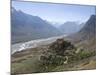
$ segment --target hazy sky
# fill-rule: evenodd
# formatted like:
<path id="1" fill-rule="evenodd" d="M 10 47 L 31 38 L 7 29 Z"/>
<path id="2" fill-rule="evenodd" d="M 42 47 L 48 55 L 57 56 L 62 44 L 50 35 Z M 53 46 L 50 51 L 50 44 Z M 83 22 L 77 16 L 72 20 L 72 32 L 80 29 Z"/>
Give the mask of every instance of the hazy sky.
<path id="1" fill-rule="evenodd" d="M 13 1 L 12 4 L 12 8 L 13 6 L 16 10 L 20 10 L 26 13 L 30 14 L 34 16 L 38 16 L 45 20 L 52 22 L 56 22 L 61 23 L 68 21 L 76 21 L 83 22 L 89 19 L 90 15 L 95 14 L 95 6 L 91 6 L 77 5 L 60 4 L 43 3 L 28 2 L 23 2 Z"/>

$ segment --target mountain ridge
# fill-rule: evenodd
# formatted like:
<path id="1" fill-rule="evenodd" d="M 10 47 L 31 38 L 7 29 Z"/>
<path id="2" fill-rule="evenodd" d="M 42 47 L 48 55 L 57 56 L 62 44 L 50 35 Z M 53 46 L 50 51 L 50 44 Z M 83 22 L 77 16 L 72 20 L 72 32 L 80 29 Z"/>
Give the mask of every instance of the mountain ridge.
<path id="1" fill-rule="evenodd" d="M 11 22 L 11 26 L 12 26 L 11 30 L 12 38 L 12 42 L 15 42 L 26 41 L 35 39 L 46 38 L 48 37 L 61 35 L 61 32 L 56 28 L 39 17 L 37 16 L 33 16 L 25 13 L 21 11 L 17 11 L 17 10 L 13 8 L 12 14 L 11 17 L 12 17 Z"/>
<path id="2" fill-rule="evenodd" d="M 96 15 L 91 15 L 87 22 L 85 24 L 83 28 L 78 32 L 68 36 L 69 37 L 65 37 L 65 39 L 70 38 L 70 40 L 74 43 L 79 45 L 77 46 L 81 46 L 86 48 L 90 50 L 95 50 L 96 48 Z"/>

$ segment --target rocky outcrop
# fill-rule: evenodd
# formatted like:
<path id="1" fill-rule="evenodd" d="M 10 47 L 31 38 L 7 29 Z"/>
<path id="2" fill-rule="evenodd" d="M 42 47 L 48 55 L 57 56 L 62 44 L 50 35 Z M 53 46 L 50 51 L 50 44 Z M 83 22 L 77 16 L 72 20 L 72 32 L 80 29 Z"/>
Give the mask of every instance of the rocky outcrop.
<path id="1" fill-rule="evenodd" d="M 57 39 L 56 41 L 51 44 L 50 45 L 47 50 L 43 53 L 44 54 L 40 56 L 40 60 L 43 64 L 44 65 L 48 66 L 49 65 L 56 65 L 57 66 L 58 65 L 67 64 L 67 63 L 69 56 L 73 56 L 75 53 L 75 48 L 73 44 L 70 43 L 72 42 L 66 41 L 63 39 Z"/>

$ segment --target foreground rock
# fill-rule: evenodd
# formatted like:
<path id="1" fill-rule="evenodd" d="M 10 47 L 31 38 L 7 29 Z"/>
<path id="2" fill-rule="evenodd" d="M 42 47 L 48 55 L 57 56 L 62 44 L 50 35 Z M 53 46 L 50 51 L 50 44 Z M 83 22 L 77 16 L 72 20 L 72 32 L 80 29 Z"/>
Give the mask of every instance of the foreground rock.
<path id="1" fill-rule="evenodd" d="M 44 51 L 40 58 L 40 60 L 43 64 L 44 65 L 46 66 L 51 65 L 57 66 L 58 65 L 67 64 L 69 56 L 72 55 L 76 54 L 75 53 L 75 49 L 76 49 L 72 43 L 71 45 L 71 42 L 66 41 L 63 39 L 57 39 L 56 41 L 51 44 L 50 45 L 46 51 Z"/>

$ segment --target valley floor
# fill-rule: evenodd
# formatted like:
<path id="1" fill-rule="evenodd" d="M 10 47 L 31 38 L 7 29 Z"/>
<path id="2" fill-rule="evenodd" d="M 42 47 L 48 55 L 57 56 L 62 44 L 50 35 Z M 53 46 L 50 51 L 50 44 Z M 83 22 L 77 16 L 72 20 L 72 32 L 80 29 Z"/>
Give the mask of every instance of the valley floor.
<path id="1" fill-rule="evenodd" d="M 46 72 L 55 72 L 64 71 L 68 71 L 83 70 L 87 70 L 96 69 L 96 57 L 94 56 L 89 57 L 78 61 L 76 61 L 72 63 L 64 64 L 59 66 L 53 67 L 51 66 L 47 71 L 46 69 L 39 66 L 40 64 L 40 62 L 38 61 L 41 54 L 42 54 L 43 50 L 47 49 L 46 48 L 45 46 L 43 47 L 33 48 L 26 50 L 14 53 L 11 57 L 12 57 L 11 64 L 11 73 L 14 74 L 23 74 L 27 73 L 25 74 L 29 73 L 33 73 Z"/>

